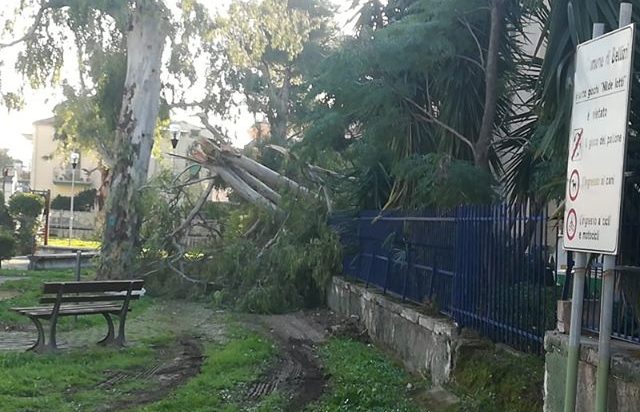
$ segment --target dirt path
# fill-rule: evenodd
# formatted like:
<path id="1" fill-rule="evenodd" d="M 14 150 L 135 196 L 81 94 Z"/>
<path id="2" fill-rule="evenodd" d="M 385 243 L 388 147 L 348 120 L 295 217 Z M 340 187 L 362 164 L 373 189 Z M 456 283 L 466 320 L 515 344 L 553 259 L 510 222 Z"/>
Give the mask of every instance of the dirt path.
<path id="1" fill-rule="evenodd" d="M 140 389 L 116 403 L 104 406 L 101 412 L 124 410 L 158 401 L 199 373 L 203 360 L 203 345 L 207 342 L 225 342 L 225 314 L 206 308 L 203 304 L 181 301 L 158 301 L 142 313 L 127 322 L 127 341 L 130 346 L 142 344 L 141 340 L 166 335 L 168 327 L 176 339 L 165 347 L 156 347 L 156 354 L 152 363 L 136 370 L 107 372 L 105 380 L 98 385 L 99 389 L 108 391 L 120 384 L 129 381 L 142 381 L 145 389 Z M 307 405 L 320 398 L 324 392 L 327 380 L 317 353 L 318 346 L 324 343 L 329 336 L 329 329 L 337 322 L 328 311 L 315 311 L 281 315 L 239 315 L 240 321 L 249 328 L 270 338 L 278 348 L 277 357 L 267 370 L 245 389 L 243 399 L 239 401 L 249 406 L 257 404 L 262 398 L 277 390 L 289 398 L 287 411 L 301 411 Z M 58 341 L 63 351 L 70 348 L 92 346 L 104 335 L 106 327 L 98 326 L 92 328 L 60 332 Z M 0 350 L 23 350 L 34 341 L 35 331 L 0 331 Z"/>
<path id="2" fill-rule="evenodd" d="M 161 400 L 177 387 L 185 383 L 190 379 L 198 374 L 204 359 L 201 342 L 190 337 L 184 337 L 177 340 L 174 345 L 164 348 L 159 348 L 155 362 L 144 369 L 126 372 L 115 372 L 104 381 L 98 385 L 99 389 L 108 391 L 122 381 L 143 381 L 149 389 L 136 392 L 135 397 L 118 401 L 103 408 L 98 412 L 113 412 L 132 409 L 137 406 L 141 406 Z"/>
<path id="3" fill-rule="evenodd" d="M 326 311 L 314 311 L 280 315 L 248 316 L 243 319 L 247 326 L 268 336 L 275 342 L 279 350 L 278 359 L 248 390 L 246 396 L 248 400 L 255 401 L 277 389 L 288 396 L 289 401 L 286 411 L 297 412 L 303 410 L 305 406 L 320 398 L 325 390 L 327 379 L 317 352 L 318 345 L 324 343 L 329 336 L 329 326 L 337 321 Z"/>

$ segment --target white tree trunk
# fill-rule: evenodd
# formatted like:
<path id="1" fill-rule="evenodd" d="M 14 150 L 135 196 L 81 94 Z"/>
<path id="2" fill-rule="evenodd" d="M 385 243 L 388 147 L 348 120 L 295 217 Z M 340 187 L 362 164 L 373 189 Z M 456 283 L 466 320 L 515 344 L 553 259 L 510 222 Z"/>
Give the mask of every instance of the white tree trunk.
<path id="1" fill-rule="evenodd" d="M 140 203 L 140 189 L 146 182 L 159 106 L 161 84 L 160 79 L 161 61 L 166 34 L 165 25 L 156 3 L 140 0 L 132 12 L 131 26 L 127 38 L 127 70 L 122 105 L 116 137 L 116 157 L 113 169 L 110 189 L 105 208 L 105 225 L 100 267 L 98 273 L 99 278 L 127 278 L 133 276 L 134 265 L 139 251 L 139 233 L 142 217 L 141 209 L 145 206 Z"/>

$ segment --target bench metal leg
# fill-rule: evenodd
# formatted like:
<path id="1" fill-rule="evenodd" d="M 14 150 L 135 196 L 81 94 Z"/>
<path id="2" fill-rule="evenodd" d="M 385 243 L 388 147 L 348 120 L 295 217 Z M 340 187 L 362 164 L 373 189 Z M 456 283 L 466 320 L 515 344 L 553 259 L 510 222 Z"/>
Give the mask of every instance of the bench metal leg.
<path id="1" fill-rule="evenodd" d="M 125 312 L 119 316 L 119 321 L 118 334 L 115 340 L 115 344 L 118 346 L 125 346 L 125 329 L 126 317 L 127 313 Z"/>
<path id="2" fill-rule="evenodd" d="M 113 344 L 115 340 L 114 337 L 115 336 L 114 331 L 114 326 L 113 321 L 111 317 L 108 313 L 102 313 L 102 314 L 105 318 L 107 322 L 108 328 L 108 332 L 105 338 L 104 338 L 97 343 L 100 345 L 109 345 Z"/>
<path id="3" fill-rule="evenodd" d="M 50 329 L 49 336 L 50 334 L 48 345 L 47 344 L 48 349 L 53 350 L 57 350 L 56 333 L 57 323 L 58 319 L 56 315 L 50 319 Z"/>
<path id="4" fill-rule="evenodd" d="M 37 340 L 34 345 L 27 349 L 27 351 L 43 352 L 45 346 L 45 335 L 43 326 L 39 319 L 30 315 L 29 317 L 35 325 L 38 333 Z"/>

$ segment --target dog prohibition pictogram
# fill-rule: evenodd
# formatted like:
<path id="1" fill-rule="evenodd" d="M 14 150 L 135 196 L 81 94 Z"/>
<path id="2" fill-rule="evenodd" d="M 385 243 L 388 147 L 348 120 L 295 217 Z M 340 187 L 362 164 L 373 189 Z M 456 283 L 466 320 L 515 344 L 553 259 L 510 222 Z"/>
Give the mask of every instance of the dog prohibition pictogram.
<path id="1" fill-rule="evenodd" d="M 571 174 L 570 176 L 569 183 L 569 197 L 571 201 L 575 201 L 577 198 L 579 193 L 580 187 L 580 179 L 578 170 L 574 169 Z"/>

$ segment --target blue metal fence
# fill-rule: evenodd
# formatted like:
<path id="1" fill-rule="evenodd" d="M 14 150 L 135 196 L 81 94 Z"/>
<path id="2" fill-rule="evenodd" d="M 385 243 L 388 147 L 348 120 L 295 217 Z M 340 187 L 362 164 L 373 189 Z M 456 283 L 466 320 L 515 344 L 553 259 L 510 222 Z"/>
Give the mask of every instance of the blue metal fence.
<path id="1" fill-rule="evenodd" d="M 401 299 L 411 301 L 451 317 L 461 326 L 470 327 L 497 341 L 504 342 L 522 350 L 540 353 L 545 330 L 554 328 L 555 321 L 556 279 L 548 263 L 550 254 L 547 245 L 547 220 L 544 213 L 534 214 L 525 206 L 496 205 L 492 206 L 463 206 L 447 212 L 432 212 L 413 215 L 399 212 L 362 212 L 354 216 L 342 215 L 333 217 L 332 222 L 339 232 L 344 246 L 344 274 L 374 286 Z"/>

